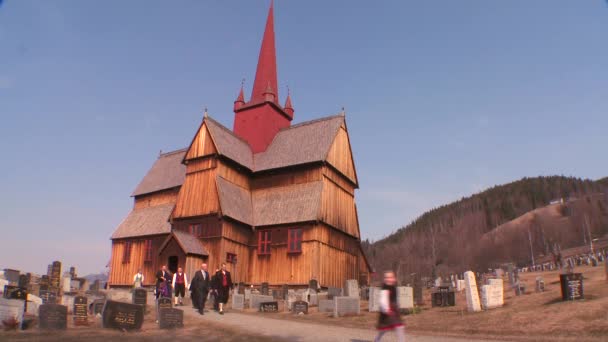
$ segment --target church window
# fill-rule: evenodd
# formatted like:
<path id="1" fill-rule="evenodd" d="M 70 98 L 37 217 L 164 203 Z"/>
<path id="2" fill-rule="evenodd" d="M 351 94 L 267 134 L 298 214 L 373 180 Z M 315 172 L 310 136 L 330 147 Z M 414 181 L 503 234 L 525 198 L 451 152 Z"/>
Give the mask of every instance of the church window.
<path id="1" fill-rule="evenodd" d="M 202 237 L 203 235 L 203 228 L 202 224 L 193 224 L 189 225 L 189 233 L 197 237 Z"/>
<path id="2" fill-rule="evenodd" d="M 237 259 L 237 255 L 233 253 L 227 253 L 226 257 L 226 261 L 227 263 L 236 264 Z"/>
<path id="3" fill-rule="evenodd" d="M 302 229 L 297 228 L 299 229 L 289 229 L 288 232 L 288 253 L 301 253 L 302 251 Z"/>
<path id="4" fill-rule="evenodd" d="M 122 264 L 126 264 L 130 262 L 131 252 L 132 242 L 130 241 L 126 241 L 124 245 L 123 256 Z"/>
<path id="5" fill-rule="evenodd" d="M 269 230 L 262 230 L 258 232 L 258 254 L 261 255 L 268 255 L 272 252 L 270 252 L 271 236 L 271 231 Z"/>
<path id="6" fill-rule="evenodd" d="M 151 239 L 147 239 L 146 241 L 145 239 L 145 257 L 144 261 L 147 262 L 153 261 L 152 260 L 152 241 Z"/>

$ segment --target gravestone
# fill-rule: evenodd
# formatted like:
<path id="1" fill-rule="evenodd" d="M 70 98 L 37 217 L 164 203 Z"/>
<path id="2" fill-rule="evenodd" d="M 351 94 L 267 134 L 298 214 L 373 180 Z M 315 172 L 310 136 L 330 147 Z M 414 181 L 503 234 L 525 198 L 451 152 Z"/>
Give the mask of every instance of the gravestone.
<path id="1" fill-rule="evenodd" d="M 545 290 L 545 283 L 543 278 L 539 276 L 540 277 L 536 277 L 536 292 L 544 292 Z"/>
<path id="2" fill-rule="evenodd" d="M 65 293 L 70 293 L 71 291 L 71 282 L 72 280 L 68 273 L 67 277 L 65 274 L 61 281 L 61 288 L 64 294 Z"/>
<path id="3" fill-rule="evenodd" d="M 576 300 L 584 298 L 583 287 L 583 278 L 581 273 L 574 273 L 570 274 L 560 274 L 560 281 L 562 297 L 562 300 Z"/>
<path id="4" fill-rule="evenodd" d="M 54 289 L 58 290 L 60 288 L 61 274 L 61 262 L 57 261 L 54 261 L 50 267 L 49 282 L 49 286 Z"/>
<path id="5" fill-rule="evenodd" d="M 423 303 L 423 284 L 421 279 L 420 278 L 416 278 L 414 284 L 414 300 L 417 306 L 418 305 L 422 305 Z"/>
<path id="6" fill-rule="evenodd" d="M 74 324 L 78 326 L 79 325 L 88 325 L 88 321 L 87 310 L 88 307 L 87 302 L 87 298 L 83 296 L 76 296 L 74 299 L 73 312 L 73 316 Z"/>
<path id="7" fill-rule="evenodd" d="M 308 303 L 304 301 L 295 301 L 292 305 L 292 313 L 297 314 L 301 313 L 306 314 L 308 314 Z"/>
<path id="8" fill-rule="evenodd" d="M 18 289 L 18 287 L 13 285 L 5 285 L 4 287 L 3 294 L 3 298 L 8 299 L 10 299 L 12 292 Z"/>
<path id="9" fill-rule="evenodd" d="M 250 300 L 251 296 L 251 290 L 249 289 L 245 289 L 244 292 L 244 297 L 245 301 L 246 301 Z"/>
<path id="10" fill-rule="evenodd" d="M 283 284 L 281 288 L 282 292 L 283 299 L 282 297 L 281 299 L 285 300 L 287 297 L 287 293 L 288 295 L 289 288 L 288 284 Z"/>
<path id="11" fill-rule="evenodd" d="M 503 289 L 502 285 L 490 284 L 492 285 L 483 285 L 481 288 L 481 301 L 483 309 L 487 310 L 493 308 L 502 307 L 504 303 L 503 294 Z"/>
<path id="12" fill-rule="evenodd" d="M 8 281 L 10 285 L 17 286 L 19 282 L 20 272 L 19 270 L 8 269 L 4 269 L 4 276 L 7 281 Z"/>
<path id="13" fill-rule="evenodd" d="M 268 302 L 264 302 L 260 303 L 259 311 L 262 312 L 278 312 L 278 302 L 276 301 L 272 301 Z"/>
<path id="14" fill-rule="evenodd" d="M 457 279 L 456 284 L 456 291 L 459 292 L 463 291 L 465 288 L 465 281 L 460 279 Z"/>
<path id="15" fill-rule="evenodd" d="M 54 291 L 48 290 L 40 290 L 40 295 L 39 297 L 43 300 L 43 304 L 56 304 L 57 300 L 56 294 Z"/>
<path id="16" fill-rule="evenodd" d="M 317 290 L 318 288 L 318 281 L 315 279 L 311 279 L 309 282 L 309 288 Z"/>
<path id="17" fill-rule="evenodd" d="M 238 310 L 242 310 L 244 309 L 245 301 L 245 296 L 242 294 L 236 294 L 232 296 L 232 309 Z"/>
<path id="18" fill-rule="evenodd" d="M 287 293 L 287 298 L 285 302 L 286 308 L 286 310 L 291 310 L 292 306 L 293 303 L 298 300 L 298 296 L 296 292 L 293 290 L 289 290 L 288 295 Z"/>
<path id="19" fill-rule="evenodd" d="M 157 305 L 159 310 L 163 308 L 171 308 L 173 307 L 173 303 L 171 299 L 172 298 L 164 297 L 160 297 L 157 301 Z"/>
<path id="20" fill-rule="evenodd" d="M 26 274 L 22 274 L 19 276 L 18 287 L 19 287 L 23 289 L 27 289 L 30 283 L 27 275 Z"/>
<path id="21" fill-rule="evenodd" d="M 341 296 L 342 294 L 342 289 L 339 288 L 329 287 L 327 291 L 328 295 L 328 299 L 333 299 L 334 297 Z"/>
<path id="22" fill-rule="evenodd" d="M 97 278 L 91 286 L 90 285 L 90 290 L 95 292 L 100 290 L 100 280 L 98 279 Z"/>
<path id="23" fill-rule="evenodd" d="M 95 299 L 92 303 L 90 309 L 92 315 L 102 314 L 104 305 L 105 305 L 105 300 L 103 299 Z"/>
<path id="24" fill-rule="evenodd" d="M 24 311 L 24 305 L 23 301 L 19 300 L 0 298 L 0 326 L 2 323 L 2 321 L 7 320 L 14 319 L 21 322 L 23 317 Z"/>
<path id="25" fill-rule="evenodd" d="M 332 312 L 334 311 L 334 300 L 324 299 L 323 300 L 319 300 L 318 311 L 323 313 Z"/>
<path id="26" fill-rule="evenodd" d="M 137 288 L 133 290 L 132 297 L 132 303 L 135 304 L 146 306 L 147 304 L 147 298 L 148 294 L 146 290 L 142 288 Z"/>
<path id="27" fill-rule="evenodd" d="M 259 295 L 255 295 L 251 295 L 250 307 L 254 309 L 259 310 L 260 308 L 260 304 L 264 302 L 271 302 L 275 299 L 271 296 Z"/>
<path id="28" fill-rule="evenodd" d="M 269 295 L 269 284 L 267 282 L 263 282 L 261 285 L 261 294 L 267 296 Z"/>
<path id="29" fill-rule="evenodd" d="M 381 288 L 379 287 L 370 287 L 368 306 L 369 313 L 370 312 L 376 312 L 380 311 L 380 307 L 379 305 Z"/>
<path id="30" fill-rule="evenodd" d="M 63 330 L 67 329 L 67 306 L 62 305 L 58 304 L 44 304 L 39 307 L 39 325 L 40 329 L 47 330 Z"/>
<path id="31" fill-rule="evenodd" d="M 320 292 L 318 293 L 317 294 L 317 299 L 318 301 L 322 300 L 326 300 L 328 299 L 328 295 L 327 292 Z"/>
<path id="32" fill-rule="evenodd" d="M 160 329 L 168 329 L 183 328 L 183 311 L 179 309 L 173 308 L 162 308 L 159 312 L 159 325 Z"/>
<path id="33" fill-rule="evenodd" d="M 354 297 L 358 298 L 360 297 L 359 290 L 358 281 L 353 279 L 350 279 L 345 281 L 344 294 L 344 296 L 350 297 Z"/>
<path id="34" fill-rule="evenodd" d="M 414 307 L 413 288 L 411 287 L 410 287 L 401 286 L 397 287 L 397 300 L 399 309 L 410 309 Z"/>
<path id="35" fill-rule="evenodd" d="M 468 271 L 464 273 L 465 281 L 465 291 L 467 306 L 467 310 L 470 312 L 477 312 L 481 311 L 481 305 L 475 277 L 475 275 L 472 271 Z"/>
<path id="36" fill-rule="evenodd" d="M 242 295 L 243 294 L 244 294 L 245 287 L 245 283 L 243 282 L 239 282 L 238 285 L 237 293 Z"/>
<path id="37" fill-rule="evenodd" d="M 102 314 L 102 326 L 105 328 L 109 328 L 123 330 L 140 330 L 143 323 L 144 315 L 144 307 L 140 305 L 114 301 L 110 300 L 106 300 Z"/>
<path id="38" fill-rule="evenodd" d="M 431 295 L 432 297 L 432 307 L 440 307 L 455 306 L 455 294 L 452 289 L 448 286 L 440 286 L 433 291 Z"/>
<path id="39" fill-rule="evenodd" d="M 517 281 L 514 286 L 516 296 L 520 296 L 524 294 L 525 294 L 526 286 L 525 284 L 519 281 Z"/>
<path id="40" fill-rule="evenodd" d="M 354 298 L 354 297 L 339 296 L 334 298 L 334 317 L 346 316 L 355 315 L 360 315 L 360 300 L 358 297 Z"/>
<path id="41" fill-rule="evenodd" d="M 9 299 L 16 299 L 26 301 L 27 299 L 27 291 L 24 289 L 20 288 L 16 288 L 9 293 L 8 298 Z"/>
<path id="42" fill-rule="evenodd" d="M 312 306 L 318 306 L 318 295 L 316 294 L 310 294 L 309 297 L 309 305 Z"/>

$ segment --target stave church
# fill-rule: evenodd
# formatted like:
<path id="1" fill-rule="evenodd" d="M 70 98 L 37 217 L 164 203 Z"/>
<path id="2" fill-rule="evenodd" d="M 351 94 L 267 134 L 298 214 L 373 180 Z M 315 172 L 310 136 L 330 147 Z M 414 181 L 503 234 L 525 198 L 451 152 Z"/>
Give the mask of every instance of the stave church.
<path id="1" fill-rule="evenodd" d="M 235 282 L 258 285 L 265 282 L 274 287 L 286 284 L 292 287 L 305 286 L 314 278 L 322 287 L 342 287 L 346 279 L 356 279 L 362 284 L 368 284 L 371 270 L 362 247 L 354 192 L 359 186 L 344 112 L 310 121 L 293 124 L 295 110 L 289 93 L 282 106 L 279 101 L 275 47 L 273 7 L 271 2 L 266 22 L 251 96 L 246 100 L 242 86 L 234 104 L 234 122 L 231 130 L 205 114 L 188 147 L 180 150 L 160 154 L 131 195 L 135 201 L 132 210 L 111 235 L 112 248 L 108 285 L 113 288 L 133 286 L 133 276 L 141 269 L 145 277 L 144 286 L 154 286 L 155 272 L 164 264 L 174 273 L 181 266 L 191 277 L 204 261 L 213 269 L 225 262 Z"/>

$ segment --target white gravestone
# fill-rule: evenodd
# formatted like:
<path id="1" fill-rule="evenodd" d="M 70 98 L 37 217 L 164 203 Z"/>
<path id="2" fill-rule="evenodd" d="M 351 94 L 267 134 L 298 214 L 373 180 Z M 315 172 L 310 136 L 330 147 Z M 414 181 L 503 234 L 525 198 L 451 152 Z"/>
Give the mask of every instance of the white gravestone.
<path id="1" fill-rule="evenodd" d="M 245 299 L 243 294 L 234 294 L 232 297 L 232 309 L 238 310 L 242 310 L 244 309 Z"/>
<path id="2" fill-rule="evenodd" d="M 319 299 L 318 311 L 323 313 L 332 312 L 334 311 L 334 300 L 324 299 L 320 300 Z"/>
<path id="3" fill-rule="evenodd" d="M 380 309 L 379 304 L 381 288 L 379 287 L 370 287 L 369 290 L 368 308 L 369 312 L 378 312 Z"/>
<path id="4" fill-rule="evenodd" d="M 461 279 L 458 279 L 456 282 L 456 288 L 457 292 L 460 292 L 464 290 L 465 288 L 465 281 Z"/>
<path id="5" fill-rule="evenodd" d="M 358 281 L 354 279 L 350 279 L 345 281 L 345 284 L 344 295 L 348 297 L 354 297 L 358 298 L 360 297 L 359 290 Z"/>
<path id="6" fill-rule="evenodd" d="M 481 299 L 482 305 L 485 310 L 500 307 L 502 306 L 502 302 L 503 294 L 502 287 L 495 285 L 483 285 L 481 288 Z"/>
<path id="7" fill-rule="evenodd" d="M 337 317 L 349 315 L 360 315 L 360 300 L 357 296 L 356 298 L 352 297 L 340 296 L 342 297 L 334 297 L 334 317 Z"/>
<path id="8" fill-rule="evenodd" d="M 10 299 L 0 298 L 0 325 L 3 320 L 8 320 L 12 318 L 20 322 L 22 321 L 24 309 L 24 300 Z"/>
<path id="9" fill-rule="evenodd" d="M 397 298 L 399 309 L 410 309 L 414 307 L 413 292 L 413 288 L 411 287 L 400 286 L 398 287 L 397 288 Z"/>
<path id="10" fill-rule="evenodd" d="M 472 271 L 468 271 L 464 273 L 465 283 L 465 292 L 468 312 L 477 312 L 481 311 L 481 307 L 479 295 L 476 282 L 475 275 Z"/>

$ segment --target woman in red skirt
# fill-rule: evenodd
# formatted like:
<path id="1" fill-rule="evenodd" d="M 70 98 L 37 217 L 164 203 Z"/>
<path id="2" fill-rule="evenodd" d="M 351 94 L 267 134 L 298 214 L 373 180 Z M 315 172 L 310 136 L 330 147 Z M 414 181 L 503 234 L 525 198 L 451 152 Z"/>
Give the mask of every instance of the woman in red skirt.
<path id="1" fill-rule="evenodd" d="M 378 334 L 375 339 L 375 342 L 379 342 L 384 334 L 392 330 L 394 330 L 397 336 L 399 342 L 405 342 L 405 336 L 404 325 L 401 319 L 397 301 L 396 277 L 393 271 L 384 271 L 384 282 L 380 294 L 380 298 L 379 302 L 380 306 L 380 313 L 377 327 L 378 331 Z"/>

